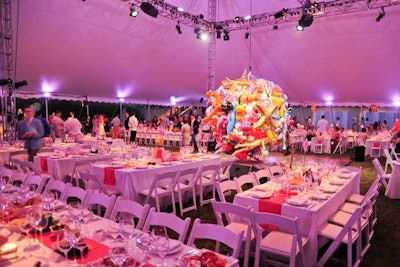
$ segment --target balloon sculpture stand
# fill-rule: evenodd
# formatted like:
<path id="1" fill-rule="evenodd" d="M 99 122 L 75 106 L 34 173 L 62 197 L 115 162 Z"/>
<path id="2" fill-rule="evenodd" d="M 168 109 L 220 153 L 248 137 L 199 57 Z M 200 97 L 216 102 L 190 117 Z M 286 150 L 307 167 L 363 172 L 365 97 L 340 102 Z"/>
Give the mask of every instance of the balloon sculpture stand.
<path id="1" fill-rule="evenodd" d="M 226 78 L 216 90 L 207 92 L 206 95 L 209 99 L 206 115 L 202 122 L 204 124 L 209 123 L 217 144 L 217 151 L 232 154 L 240 159 L 260 159 L 268 154 L 271 149 L 281 146 L 284 151 L 286 148 L 286 140 L 287 124 L 289 117 L 287 97 L 279 86 L 270 81 L 256 77 L 245 70 L 240 78 L 233 80 Z"/>

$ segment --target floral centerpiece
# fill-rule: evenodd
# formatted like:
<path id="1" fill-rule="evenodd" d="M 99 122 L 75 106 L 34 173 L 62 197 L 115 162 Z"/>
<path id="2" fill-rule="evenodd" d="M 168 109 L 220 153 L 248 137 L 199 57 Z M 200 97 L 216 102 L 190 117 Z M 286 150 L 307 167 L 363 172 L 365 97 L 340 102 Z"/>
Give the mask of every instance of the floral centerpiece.
<path id="1" fill-rule="evenodd" d="M 217 142 L 217 149 L 224 152 L 235 155 L 238 159 L 258 158 L 261 156 L 266 155 L 272 146 L 282 145 L 285 150 L 285 134 L 287 130 L 288 112 L 288 106 L 287 97 L 284 93 L 282 88 L 270 81 L 256 77 L 245 70 L 240 78 L 233 80 L 228 78 L 220 83 L 222 84 L 214 91 L 210 90 L 205 94 L 209 99 L 209 105 L 206 111 L 206 115 L 202 122 L 203 124 L 210 123 L 212 131 Z"/>

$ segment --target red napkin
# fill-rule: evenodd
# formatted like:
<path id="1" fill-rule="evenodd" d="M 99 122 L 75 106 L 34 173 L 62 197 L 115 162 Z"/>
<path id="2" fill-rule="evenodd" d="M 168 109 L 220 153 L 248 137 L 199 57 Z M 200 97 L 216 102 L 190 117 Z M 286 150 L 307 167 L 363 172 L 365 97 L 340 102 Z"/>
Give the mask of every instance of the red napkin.
<path id="1" fill-rule="evenodd" d="M 111 167 L 105 167 L 104 170 L 104 178 L 103 183 L 106 185 L 114 186 L 116 185 L 115 174 L 115 169 Z"/>
<path id="2" fill-rule="evenodd" d="M 376 147 L 380 147 L 380 143 L 373 143 L 373 147 L 378 148 Z"/>
<path id="3" fill-rule="evenodd" d="M 40 160 L 40 166 L 42 171 L 44 172 L 48 172 L 48 168 L 47 161 L 48 157 L 41 157 Z"/>
<path id="4" fill-rule="evenodd" d="M 109 251 L 109 247 L 98 242 L 94 240 L 85 238 L 83 241 L 88 247 L 88 252 L 84 255 L 82 260 L 79 256 L 77 262 L 80 264 L 84 264 L 95 261 L 108 255 Z M 53 250 L 57 248 L 56 241 L 57 243 L 57 234 L 50 232 L 43 234 L 43 245 Z"/>
<path id="5" fill-rule="evenodd" d="M 259 212 L 267 212 L 277 214 L 281 214 L 281 209 L 282 203 L 284 203 L 288 197 L 289 196 L 278 193 L 274 193 L 272 197 L 267 199 L 259 199 Z M 262 227 L 267 228 L 274 230 L 276 230 L 278 227 L 275 225 L 263 224 Z"/>

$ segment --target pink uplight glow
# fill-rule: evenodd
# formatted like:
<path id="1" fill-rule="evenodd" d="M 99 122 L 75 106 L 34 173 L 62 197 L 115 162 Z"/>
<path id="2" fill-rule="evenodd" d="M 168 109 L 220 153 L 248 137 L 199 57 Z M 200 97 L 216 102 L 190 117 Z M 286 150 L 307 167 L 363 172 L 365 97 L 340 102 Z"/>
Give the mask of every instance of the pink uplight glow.
<path id="1" fill-rule="evenodd" d="M 118 98 L 120 99 L 124 99 L 128 97 L 133 91 L 130 87 L 127 87 L 123 88 L 118 88 L 116 89 L 117 95 Z"/>
<path id="2" fill-rule="evenodd" d="M 41 84 L 42 92 L 47 93 L 49 93 L 56 92 L 59 87 L 59 84 L 56 82 L 52 82 L 45 80 L 43 80 Z"/>

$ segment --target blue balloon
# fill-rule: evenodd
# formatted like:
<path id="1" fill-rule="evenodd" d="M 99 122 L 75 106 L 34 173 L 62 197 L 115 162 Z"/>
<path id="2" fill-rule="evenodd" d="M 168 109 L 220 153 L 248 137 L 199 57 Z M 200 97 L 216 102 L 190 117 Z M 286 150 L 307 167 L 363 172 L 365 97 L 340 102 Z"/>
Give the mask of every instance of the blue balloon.
<path id="1" fill-rule="evenodd" d="M 227 128 L 227 134 L 229 134 L 233 129 L 235 124 L 236 118 L 236 104 L 230 114 L 228 123 Z"/>

